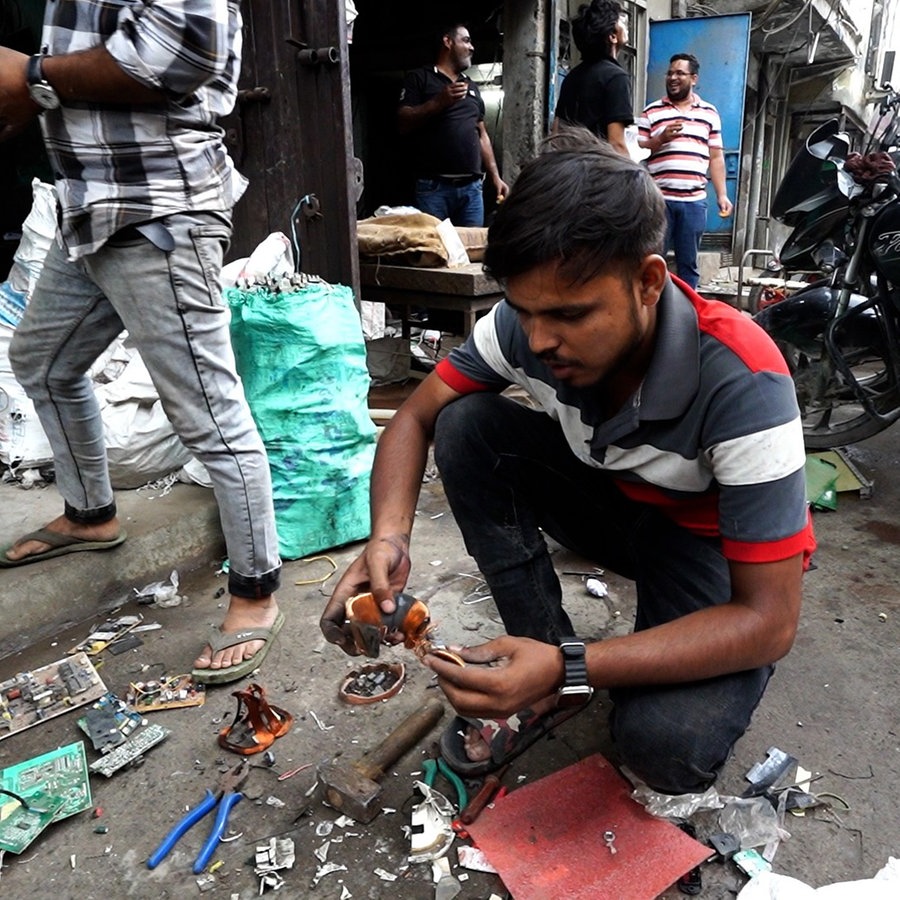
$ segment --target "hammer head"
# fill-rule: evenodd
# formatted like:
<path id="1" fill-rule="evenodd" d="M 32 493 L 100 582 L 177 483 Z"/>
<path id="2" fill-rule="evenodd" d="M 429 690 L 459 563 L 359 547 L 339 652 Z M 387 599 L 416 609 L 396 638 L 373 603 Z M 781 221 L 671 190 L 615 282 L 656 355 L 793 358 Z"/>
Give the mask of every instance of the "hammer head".
<path id="1" fill-rule="evenodd" d="M 379 783 L 363 775 L 351 765 L 330 763 L 318 767 L 318 779 L 324 787 L 324 800 L 329 805 L 361 823 L 370 823 L 381 810 L 380 801 L 382 788 Z"/>

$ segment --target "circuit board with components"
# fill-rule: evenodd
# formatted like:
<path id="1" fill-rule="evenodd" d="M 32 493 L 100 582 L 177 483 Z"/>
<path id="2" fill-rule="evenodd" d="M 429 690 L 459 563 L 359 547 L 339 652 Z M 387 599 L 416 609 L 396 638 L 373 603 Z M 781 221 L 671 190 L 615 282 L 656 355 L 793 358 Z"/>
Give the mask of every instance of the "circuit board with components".
<path id="1" fill-rule="evenodd" d="M 110 777 L 117 771 L 136 762 L 145 752 L 164 740 L 172 733 L 170 729 L 157 724 L 151 724 L 138 731 L 124 743 L 112 750 L 106 755 L 90 764 L 90 771 Z"/>
<path id="2" fill-rule="evenodd" d="M 107 690 L 90 660 L 85 653 L 77 653 L 67 658 L 33 670 L 19 673 L 0 683 L 0 740 L 54 717 L 97 700 L 105 694 Z"/>
<path id="3" fill-rule="evenodd" d="M 88 770 L 83 742 L 79 741 L 7 768 L 0 772 L 0 788 L 4 793 L 0 794 L 0 848 L 19 853 L 52 822 L 56 822 L 90 808 L 92 803 Z M 24 800 L 27 806 L 19 801 Z"/>

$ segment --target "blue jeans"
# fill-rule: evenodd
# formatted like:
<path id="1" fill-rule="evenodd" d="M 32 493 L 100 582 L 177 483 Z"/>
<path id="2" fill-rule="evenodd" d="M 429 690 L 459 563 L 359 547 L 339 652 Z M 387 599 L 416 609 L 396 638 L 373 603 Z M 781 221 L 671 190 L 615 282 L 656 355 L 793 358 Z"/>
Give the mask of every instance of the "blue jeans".
<path id="1" fill-rule="evenodd" d="M 673 250 L 675 255 L 676 274 L 691 287 L 695 289 L 699 283 L 698 252 L 702 236 L 706 229 L 707 209 L 707 200 L 685 202 L 666 199 L 666 206 L 668 227 L 667 232 L 667 250 Z"/>
<path id="2" fill-rule="evenodd" d="M 417 178 L 415 186 L 415 202 L 418 209 L 442 220 L 449 218 L 454 225 L 464 227 L 468 226 L 482 227 L 484 222 L 484 211 L 482 185 L 480 176 L 465 184 L 457 184 L 439 177 Z"/>
<path id="3" fill-rule="evenodd" d="M 507 632 L 552 643 L 573 632 L 542 531 L 578 554 L 635 581 L 638 604 L 634 630 L 646 629 L 730 599 L 730 573 L 717 541 L 691 534 L 651 507 L 628 500 L 605 473 L 579 462 L 570 450 L 557 423 L 544 414 L 493 394 L 472 394 L 453 402 L 440 413 L 435 434 L 435 456 L 450 505 L 467 545 L 489 585 Z M 614 707 L 610 725 L 623 763 L 656 790 L 674 794 L 705 790 L 714 781 L 758 705 L 774 667 L 768 666 L 697 682 L 610 690 Z"/>
<path id="4" fill-rule="evenodd" d="M 167 253 L 139 234 L 114 238 L 94 254 L 71 263 L 55 240 L 47 257 L 37 287 L 10 345 L 10 359 L 15 375 L 33 402 L 53 450 L 57 483 L 71 520 L 86 522 L 105 522 L 115 517 L 115 503 L 107 467 L 103 423 L 87 369 L 125 327 L 152 377 L 166 412 L 183 444 L 207 467 L 217 499 L 230 562 L 229 592 L 245 598 L 265 597 L 279 587 L 280 567 L 268 460 L 236 372 L 229 331 L 229 316 L 219 290 L 219 271 L 232 232 L 228 215 L 186 212 L 162 219 L 176 246 Z"/>

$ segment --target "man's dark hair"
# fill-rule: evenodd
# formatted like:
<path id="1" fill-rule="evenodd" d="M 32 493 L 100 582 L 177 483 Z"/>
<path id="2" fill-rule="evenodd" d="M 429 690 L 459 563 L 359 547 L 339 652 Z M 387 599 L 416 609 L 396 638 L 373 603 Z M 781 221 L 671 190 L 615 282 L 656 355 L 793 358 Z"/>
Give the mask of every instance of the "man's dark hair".
<path id="1" fill-rule="evenodd" d="M 669 63 L 672 63 L 678 60 L 683 60 L 687 61 L 690 74 L 695 75 L 699 74 L 700 64 L 697 58 L 693 54 L 687 53 L 676 53 L 670 57 Z"/>
<path id="2" fill-rule="evenodd" d="M 543 142 L 540 154 L 524 166 L 489 230 L 483 268 L 501 282 L 552 261 L 559 261 L 559 273 L 578 285 L 604 273 L 631 274 L 649 254 L 662 253 L 666 226 L 665 202 L 652 177 L 643 166 L 615 152 L 607 143 L 586 129 L 566 126 Z"/>
<path id="3" fill-rule="evenodd" d="M 445 36 L 449 36 L 455 39 L 457 32 L 462 28 L 468 29 L 468 25 L 464 22 L 452 22 L 448 23 L 440 23 L 434 34 L 434 40 L 435 48 L 438 52 L 443 46 L 443 40 Z"/>
<path id="4" fill-rule="evenodd" d="M 619 0 L 593 0 L 590 4 L 581 5 L 571 25 L 573 41 L 584 59 L 589 60 L 611 56 L 608 38 L 616 30 L 622 10 Z"/>

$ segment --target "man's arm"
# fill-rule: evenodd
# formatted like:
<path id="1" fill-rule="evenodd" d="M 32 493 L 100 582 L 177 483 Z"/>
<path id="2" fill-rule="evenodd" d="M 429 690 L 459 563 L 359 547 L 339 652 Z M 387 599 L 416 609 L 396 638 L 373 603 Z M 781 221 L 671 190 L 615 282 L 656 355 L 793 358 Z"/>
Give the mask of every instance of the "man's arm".
<path id="1" fill-rule="evenodd" d="M 588 676 L 593 687 L 606 688 L 688 682 L 771 664 L 789 651 L 796 633 L 801 601 L 802 555 L 771 563 L 730 563 L 733 596 L 728 603 L 699 610 L 665 624 L 634 633 L 588 644 L 587 651 Z M 429 656 L 424 662 L 438 674 L 443 688 L 454 708 L 462 715 L 507 716 L 554 693 L 563 682 L 563 663 L 557 647 L 522 638 L 504 637 L 462 652 L 467 661 L 494 665 L 461 668 Z"/>
<path id="2" fill-rule="evenodd" d="M 88 50 L 44 59 L 42 65 L 43 76 L 56 91 L 62 101 L 106 102 L 136 105 L 157 104 L 165 101 L 165 93 L 148 88 L 124 73 L 102 45 Z M 26 74 L 29 56 L 6 48 L 0 48 L 0 140 L 5 140 L 18 133 L 38 116 L 42 110 L 29 96 Z"/>
<path id="3" fill-rule="evenodd" d="M 650 150 L 651 154 L 659 152 L 662 147 L 681 133 L 683 127 L 680 123 L 671 122 L 654 134 L 652 126 L 647 129 L 646 133 L 640 132 L 638 140 L 639 147 Z"/>
<path id="4" fill-rule="evenodd" d="M 431 119 L 437 116 L 453 105 L 466 97 L 468 90 L 468 83 L 462 79 L 447 84 L 440 92 L 421 104 L 409 105 L 402 103 L 398 108 L 397 114 L 398 130 L 401 135 L 410 133 L 421 127 Z"/>
<path id="5" fill-rule="evenodd" d="M 621 155 L 627 158 L 631 158 L 629 153 L 625 137 L 625 126 L 620 122 L 610 122 L 607 126 L 607 139 L 614 149 Z"/>
<path id="6" fill-rule="evenodd" d="M 490 139 L 483 121 L 478 122 L 479 138 L 483 168 L 492 181 L 499 202 L 503 201 L 509 192 L 509 187 L 500 176 Z"/>
<path id="7" fill-rule="evenodd" d="M 393 611 L 393 595 L 405 587 L 410 567 L 408 548 L 419 493 L 436 420 L 440 410 L 460 396 L 432 372 L 399 408 L 379 439 L 371 479 L 371 534 L 364 551 L 351 565 L 339 581 L 321 617 L 320 626 L 327 639 L 352 654 L 352 640 L 343 631 L 345 602 L 351 595 L 370 590 L 385 611 Z"/>
<path id="8" fill-rule="evenodd" d="M 716 193 L 720 215 L 726 217 L 731 214 L 733 207 L 727 195 L 725 162 L 722 148 L 710 147 L 709 175 Z"/>

